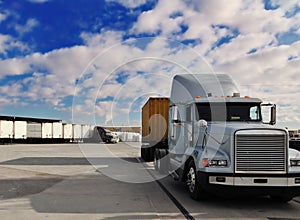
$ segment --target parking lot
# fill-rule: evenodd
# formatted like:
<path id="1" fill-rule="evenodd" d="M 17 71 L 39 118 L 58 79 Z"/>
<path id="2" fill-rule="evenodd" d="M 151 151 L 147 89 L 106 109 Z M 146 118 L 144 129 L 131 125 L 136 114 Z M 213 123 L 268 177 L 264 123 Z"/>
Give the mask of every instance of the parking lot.
<path id="1" fill-rule="evenodd" d="M 228 199 L 213 197 L 205 201 L 195 201 L 190 198 L 183 183 L 173 181 L 170 177 L 160 178 L 153 169 L 152 163 L 141 163 L 139 156 L 139 143 L 120 143 L 111 145 L 97 144 L 72 144 L 0 145 L 0 213 L 1 219 L 190 219 L 299 219 L 300 213 L 300 199 L 296 198 L 287 204 L 272 203 L 268 198 L 242 198 Z"/>

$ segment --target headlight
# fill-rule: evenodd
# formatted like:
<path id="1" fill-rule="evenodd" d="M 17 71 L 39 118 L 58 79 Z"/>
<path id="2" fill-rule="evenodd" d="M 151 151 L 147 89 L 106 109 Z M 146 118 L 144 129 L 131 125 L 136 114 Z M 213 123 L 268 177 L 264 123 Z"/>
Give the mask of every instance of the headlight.
<path id="1" fill-rule="evenodd" d="M 227 160 L 218 160 L 218 166 L 227 166 Z"/>
<path id="2" fill-rule="evenodd" d="M 300 166 L 300 160 L 298 159 L 291 159 L 290 162 L 291 166 Z"/>
<path id="3" fill-rule="evenodd" d="M 227 167 L 228 163 L 228 161 L 224 159 L 213 159 L 203 158 L 202 161 L 202 165 L 205 167 Z"/>

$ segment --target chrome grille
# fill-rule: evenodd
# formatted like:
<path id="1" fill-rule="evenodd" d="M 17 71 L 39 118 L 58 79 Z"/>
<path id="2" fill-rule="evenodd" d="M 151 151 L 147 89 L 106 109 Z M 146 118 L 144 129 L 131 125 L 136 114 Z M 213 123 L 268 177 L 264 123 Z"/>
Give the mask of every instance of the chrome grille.
<path id="1" fill-rule="evenodd" d="M 236 134 L 236 149 L 235 168 L 236 172 L 245 173 L 286 173 L 286 150 L 285 152 L 286 144 L 286 135 L 282 134 L 271 135 L 271 134 L 260 135 L 256 134 Z"/>

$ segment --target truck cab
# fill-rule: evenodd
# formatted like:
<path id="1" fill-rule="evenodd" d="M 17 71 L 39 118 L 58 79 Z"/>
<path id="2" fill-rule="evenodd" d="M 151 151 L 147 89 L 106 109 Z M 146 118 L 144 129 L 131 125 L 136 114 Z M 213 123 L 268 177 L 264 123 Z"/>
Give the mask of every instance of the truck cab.
<path id="1" fill-rule="evenodd" d="M 177 180 L 183 181 L 187 184 L 191 198 L 200 199 L 207 197 L 207 192 L 223 195 L 236 193 L 240 194 L 267 195 L 277 201 L 287 202 L 300 193 L 300 152 L 289 148 L 288 133 L 286 129 L 274 126 L 276 122 L 276 106 L 271 104 L 262 104 L 262 100 L 245 96 L 241 97 L 236 85 L 228 75 L 222 74 L 188 74 L 184 75 L 176 75 L 173 80 L 170 101 L 168 124 L 168 144 L 163 148 L 156 148 L 154 155 L 155 167 L 162 173 L 168 172 Z M 267 123 L 263 121 L 262 114 L 263 108 L 269 108 L 270 117 Z"/>
<path id="2" fill-rule="evenodd" d="M 119 138 L 117 134 L 114 132 L 112 132 L 108 129 L 104 127 L 96 126 L 94 129 L 93 136 L 92 138 L 98 142 L 113 143 L 117 143 L 119 142 Z"/>

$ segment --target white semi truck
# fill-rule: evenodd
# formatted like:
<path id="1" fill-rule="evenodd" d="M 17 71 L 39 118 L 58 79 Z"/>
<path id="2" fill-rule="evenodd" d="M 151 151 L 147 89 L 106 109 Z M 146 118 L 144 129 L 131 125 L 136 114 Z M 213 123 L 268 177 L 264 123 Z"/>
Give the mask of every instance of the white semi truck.
<path id="1" fill-rule="evenodd" d="M 230 77 L 224 74 L 187 74 L 183 75 L 176 75 L 173 79 L 170 98 L 150 98 L 142 110 L 142 131 L 143 135 L 141 153 L 145 161 L 154 161 L 155 167 L 160 173 L 169 173 L 174 179 L 185 182 L 193 199 L 201 199 L 206 198 L 208 192 L 224 195 L 238 194 L 267 195 L 274 200 L 284 202 L 290 201 L 294 197 L 300 194 L 300 152 L 294 149 L 289 148 L 288 133 L 286 129 L 275 127 L 276 119 L 276 106 L 270 104 L 264 105 L 260 99 L 246 96 L 241 97 L 236 86 Z M 269 109 L 270 120 L 266 124 L 262 119 L 262 110 L 265 106 Z"/>

